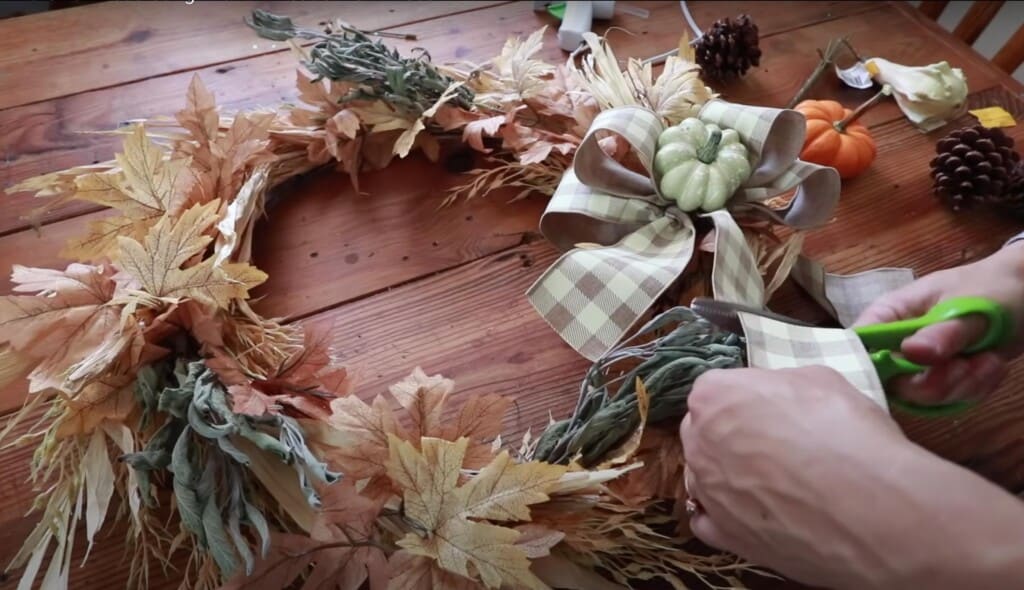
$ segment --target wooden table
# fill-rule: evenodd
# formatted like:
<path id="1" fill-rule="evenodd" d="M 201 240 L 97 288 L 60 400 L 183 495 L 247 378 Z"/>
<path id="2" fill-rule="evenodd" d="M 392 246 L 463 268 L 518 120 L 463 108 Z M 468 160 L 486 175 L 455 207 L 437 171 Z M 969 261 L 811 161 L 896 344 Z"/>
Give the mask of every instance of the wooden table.
<path id="1" fill-rule="evenodd" d="M 358 196 L 341 177 L 324 172 L 302 179 L 258 232 L 257 264 L 271 275 L 256 309 L 263 314 L 329 327 L 339 351 L 360 376 L 360 395 L 371 397 L 418 365 L 454 378 L 461 393 L 498 392 L 517 399 L 505 431 L 514 436 L 571 410 L 586 362 L 570 350 L 529 307 L 523 292 L 557 255 L 535 229 L 545 201 L 539 197 L 510 204 L 500 195 L 438 210 L 443 188 L 456 181 L 415 156 L 380 173 L 366 174 Z M 77 132 L 109 129 L 125 119 L 171 113 L 181 107 L 188 80 L 198 73 L 227 111 L 274 104 L 294 98 L 295 59 L 282 45 L 259 39 L 241 23 L 254 5 L 290 15 L 304 25 L 340 15 L 359 27 L 416 33 L 418 42 L 395 42 L 399 47 L 426 46 L 436 61 L 483 61 L 497 52 L 506 38 L 548 25 L 544 58 L 564 60 L 555 40 L 556 21 L 523 3 L 492 2 L 430 3 L 199 3 L 107 3 L 0 21 L 0 188 L 41 173 L 110 158 L 118 142 L 114 138 Z M 982 212 L 953 215 L 931 195 L 928 164 L 934 142 L 944 131 L 923 136 L 889 103 L 864 116 L 879 144 L 878 159 L 865 175 L 844 184 L 841 207 L 834 223 L 809 235 L 805 249 L 835 272 L 850 272 L 881 266 L 908 266 L 923 274 L 988 255 L 1019 227 Z M 716 88 L 730 101 L 783 106 L 817 63 L 816 50 L 838 35 L 849 35 L 860 53 L 918 66 L 943 59 L 966 72 L 973 108 L 998 104 L 1024 119 L 1023 87 L 903 2 L 691 2 L 695 19 L 705 27 L 717 18 L 748 10 L 761 29 L 762 65 L 740 82 Z M 970 416 L 953 420 L 903 421 L 913 440 L 1016 491 L 1024 487 L 1024 365 L 1018 365 L 998 396 Z M 45 267 L 62 264 L 57 254 L 64 240 L 104 213 L 79 203 L 54 212 L 37 233 L 21 218 L 34 204 L 23 193 L 0 200 L 0 293 L 11 291 L 6 274 L 13 263 Z M 0 559 L 6 564 L 31 528 L 36 516 L 24 516 L 35 495 L 26 481 L 31 450 L 23 448 L 0 452 Z M 619 14 L 612 23 L 636 34 L 616 33 L 610 38 L 619 57 L 652 55 L 674 46 L 684 26 L 677 3 L 630 2 L 651 10 L 648 20 Z M 71 574 L 74 588 L 121 588 L 126 575 L 119 530 L 100 539 L 87 565 Z M 821 319 L 811 301 L 794 288 L 787 288 L 774 301 L 773 308 L 809 319 Z M 851 107 L 867 98 L 871 92 L 844 89 L 830 76 L 809 96 L 836 99 Z M 25 398 L 24 382 L 0 391 L 0 413 L 8 414 Z M 15 588 L 18 574 L 0 582 L 0 589 Z M 179 582 L 172 576 L 153 587 L 174 588 Z M 1024 125 L 1008 131 L 1024 142 Z"/>

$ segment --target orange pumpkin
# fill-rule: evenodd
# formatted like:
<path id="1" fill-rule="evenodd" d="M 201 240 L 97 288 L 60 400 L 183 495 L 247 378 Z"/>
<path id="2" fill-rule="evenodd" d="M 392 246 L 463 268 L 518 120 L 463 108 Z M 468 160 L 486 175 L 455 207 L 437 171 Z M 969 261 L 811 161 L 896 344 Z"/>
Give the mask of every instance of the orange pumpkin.
<path id="1" fill-rule="evenodd" d="M 856 122 L 847 122 L 854 112 L 835 101 L 829 100 L 806 100 L 796 105 L 795 109 L 806 117 L 806 138 L 801 154 L 803 160 L 835 168 L 843 179 L 853 178 L 867 169 L 876 156 L 876 144 L 865 126 Z"/>

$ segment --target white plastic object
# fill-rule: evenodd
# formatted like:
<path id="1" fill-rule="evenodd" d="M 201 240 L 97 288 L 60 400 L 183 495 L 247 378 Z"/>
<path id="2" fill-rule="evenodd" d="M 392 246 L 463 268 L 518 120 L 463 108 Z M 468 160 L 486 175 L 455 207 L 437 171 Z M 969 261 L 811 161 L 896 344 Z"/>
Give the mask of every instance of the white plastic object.
<path id="1" fill-rule="evenodd" d="M 583 41 L 583 34 L 590 31 L 592 26 L 594 3 L 590 1 L 567 1 L 562 21 L 557 35 L 561 50 L 571 52 L 577 49 Z"/>

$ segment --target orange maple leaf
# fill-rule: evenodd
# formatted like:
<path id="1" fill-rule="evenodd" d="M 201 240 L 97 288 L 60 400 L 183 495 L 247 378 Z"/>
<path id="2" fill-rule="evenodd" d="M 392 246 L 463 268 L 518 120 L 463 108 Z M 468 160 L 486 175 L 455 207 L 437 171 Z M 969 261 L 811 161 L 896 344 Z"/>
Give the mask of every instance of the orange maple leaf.
<path id="1" fill-rule="evenodd" d="M 418 448 L 421 438 L 429 437 L 452 441 L 465 437 L 470 441 L 464 462 L 467 468 L 480 468 L 494 457 L 491 440 L 499 435 L 510 402 L 507 398 L 493 394 L 472 396 L 452 415 L 445 410 L 454 386 L 453 382 L 438 375 L 428 376 L 418 366 L 410 376 L 390 388 L 390 393 L 403 411 L 408 427 L 403 426 L 391 401 L 379 395 L 369 404 L 354 396 L 341 397 L 330 402 L 332 413 L 329 422 L 333 429 L 325 451 L 327 458 L 342 472 L 357 479 L 378 478 L 385 472 L 384 465 L 389 455 L 389 435 L 408 441 Z"/>
<path id="2" fill-rule="evenodd" d="M 180 156 L 192 159 L 188 170 L 192 176 L 192 185 L 187 197 L 182 203 L 179 210 L 218 199 L 223 203 L 230 203 L 238 193 L 250 170 L 259 164 L 273 161 L 277 158 L 270 150 L 269 132 L 275 113 L 260 113 L 238 114 L 231 118 L 230 124 L 222 133 L 220 118 L 217 112 L 214 96 L 207 89 L 198 75 L 194 75 L 188 89 L 186 107 L 176 114 L 177 122 L 189 133 L 190 141 L 179 141 L 175 143 L 175 152 Z"/>
<path id="3" fill-rule="evenodd" d="M 347 371 L 332 355 L 328 335 L 307 327 L 301 330 L 304 340 L 303 345 L 276 367 L 270 367 L 262 377 L 248 373 L 223 343 L 206 347 L 211 356 L 205 362 L 228 388 L 235 412 L 255 416 L 284 413 L 297 418 L 307 418 L 325 421 L 331 416 L 330 401 L 336 397 L 348 395 L 352 386 Z"/>

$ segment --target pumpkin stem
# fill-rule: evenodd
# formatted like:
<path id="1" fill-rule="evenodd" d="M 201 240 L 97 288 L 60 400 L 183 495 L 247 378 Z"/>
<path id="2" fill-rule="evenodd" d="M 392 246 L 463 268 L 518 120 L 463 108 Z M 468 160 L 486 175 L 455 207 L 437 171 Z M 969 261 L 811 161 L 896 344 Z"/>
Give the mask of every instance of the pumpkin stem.
<path id="1" fill-rule="evenodd" d="M 845 132 L 846 127 L 855 121 L 865 112 L 886 97 L 891 95 L 892 89 L 889 84 L 885 84 L 879 92 L 874 96 L 860 105 L 846 117 L 840 121 L 833 123 L 834 128 L 841 133 Z"/>
<path id="2" fill-rule="evenodd" d="M 702 147 L 697 150 L 697 156 L 698 160 L 705 164 L 710 164 L 714 162 L 717 156 L 718 149 L 722 136 L 722 130 L 716 129 L 712 131 L 708 140 Z"/>

